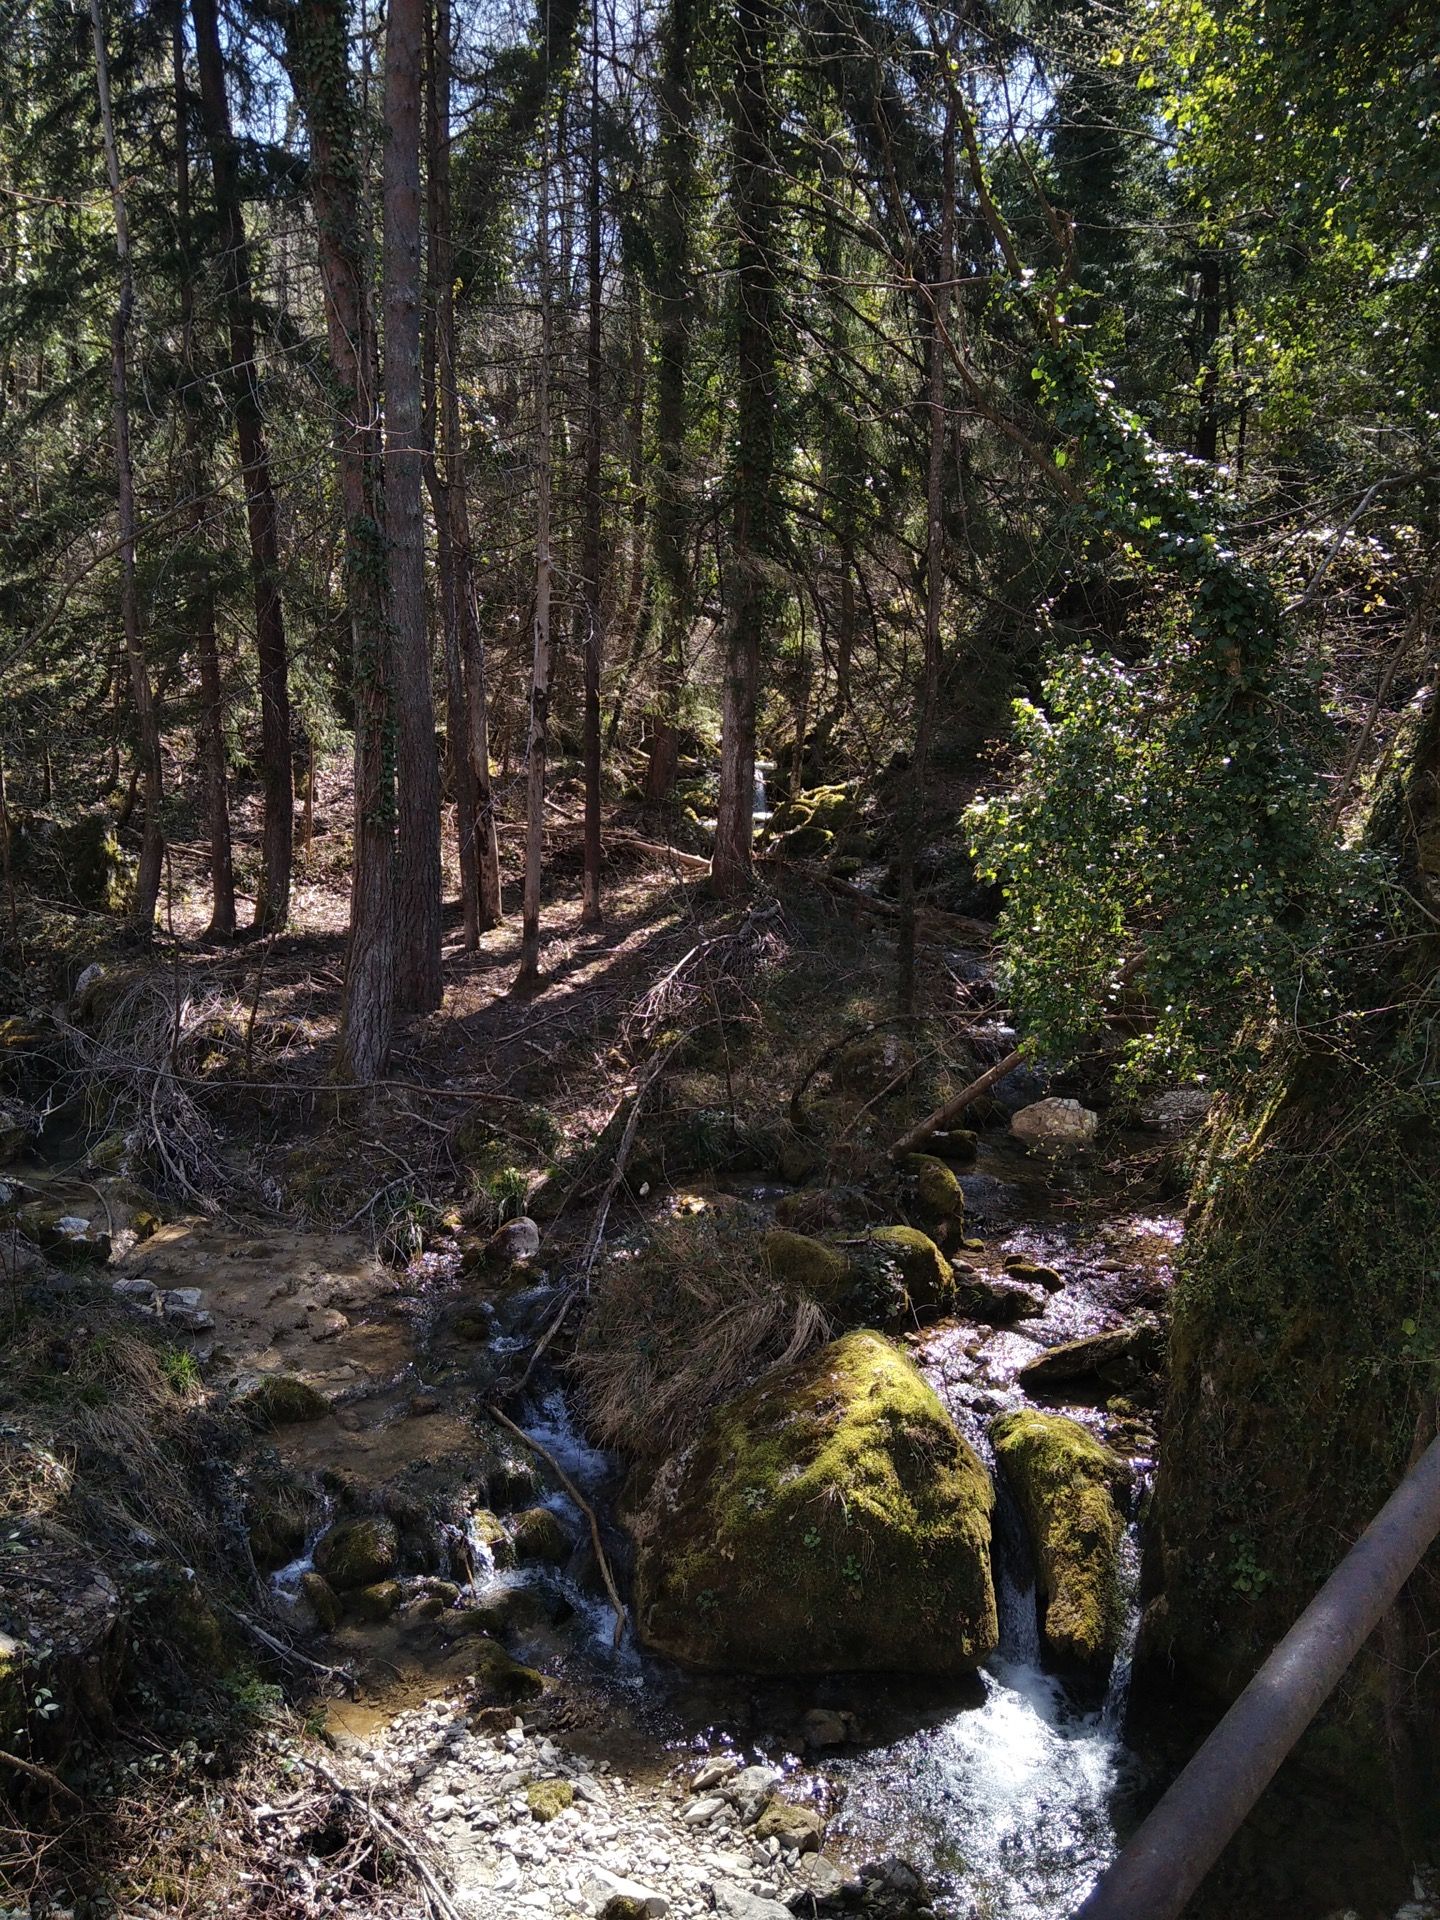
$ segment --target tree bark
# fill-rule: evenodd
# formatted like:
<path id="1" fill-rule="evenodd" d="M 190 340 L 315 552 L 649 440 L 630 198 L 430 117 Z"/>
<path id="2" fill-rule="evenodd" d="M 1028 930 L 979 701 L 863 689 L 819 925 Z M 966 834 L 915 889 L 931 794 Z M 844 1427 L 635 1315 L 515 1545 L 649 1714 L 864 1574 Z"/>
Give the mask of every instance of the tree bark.
<path id="1" fill-rule="evenodd" d="M 464 946 L 476 950 L 481 932 L 476 828 L 477 818 L 475 783 L 469 751 L 455 551 L 446 488 L 437 463 L 438 424 L 443 410 L 439 400 L 439 363 L 442 310 L 448 306 L 447 380 L 454 356 L 453 271 L 449 229 L 450 0 L 434 0 L 425 10 L 426 290 L 422 332 L 424 473 L 434 516 L 442 621 L 442 644 L 446 697 L 446 749 L 455 810 Z"/>
<path id="2" fill-rule="evenodd" d="M 587 162 L 587 311 L 585 497 L 581 564 L 582 591 L 579 617 L 583 625 L 584 693 L 583 755 L 584 763 L 584 847 L 581 924 L 594 926 L 601 922 L 601 679 L 605 640 L 601 564 L 602 528 L 602 225 L 599 108 L 599 0 L 592 0 L 591 21 L 590 123 Z"/>
<path id="3" fill-rule="evenodd" d="M 440 792 L 424 582 L 424 534 L 421 497 L 423 433 L 420 350 L 420 142 L 420 103 L 424 0 L 391 0 L 387 21 L 384 96 L 385 140 L 383 173 L 384 231 L 382 270 L 385 317 L 385 523 L 389 562 L 398 799 L 396 993 L 398 1006 L 409 1012 L 431 1012 L 441 1005 L 440 923 L 441 917 Z"/>
<path id="4" fill-rule="evenodd" d="M 192 613 L 201 692 L 199 742 L 212 894 L 212 913 L 206 936 L 220 941 L 234 938 L 237 924 L 232 848 L 228 810 L 228 772 L 224 724 L 224 698 L 215 619 L 215 597 L 208 573 L 203 573 Z M 195 354 L 193 233 L 189 149 L 189 125 L 181 4 L 177 4 L 171 30 L 176 121 L 176 210 L 181 249 L 180 306 L 184 387 L 181 403 L 186 450 L 187 482 L 190 494 L 190 532 L 197 551 L 207 547 L 206 510 L 210 489 L 196 389 L 199 381 Z"/>
<path id="5" fill-rule="evenodd" d="M 360 169 L 343 0 L 303 0 L 285 14 L 287 62 L 310 139 L 310 187 L 315 213 L 335 402 L 336 463 L 346 522 L 346 572 L 352 639 L 355 722 L 353 855 L 350 926 L 337 1057 L 337 1078 L 367 1083 L 383 1074 L 391 1044 L 394 992 L 394 799 L 386 556 L 378 491 L 382 460 L 367 229 L 360 198 Z"/>
<path id="6" fill-rule="evenodd" d="M 944 196 L 938 254 L 929 297 L 929 331 L 926 402 L 928 416 L 926 581 L 924 649 L 911 782 L 907 787 L 906 820 L 902 843 L 900 894 L 901 912 L 897 942 L 897 1012 L 907 1016 L 915 1011 L 916 892 L 915 869 L 925 822 L 925 793 L 940 675 L 945 589 L 944 514 L 943 486 L 947 428 L 944 337 L 950 301 L 955 197 L 955 114 L 952 94 L 947 99 L 943 144 Z"/>
<path id="7" fill-rule="evenodd" d="M 114 218 L 116 253 L 120 271 L 120 289 L 112 324 L 112 386 L 123 625 L 137 725 L 139 768 L 145 796 L 145 817 L 133 912 L 134 923 L 147 937 L 152 934 L 163 859 L 163 777 L 159 727 L 140 622 L 135 549 L 135 515 L 128 390 L 128 335 L 134 296 L 126 203 L 121 182 L 101 0 L 91 0 L 90 6 L 103 137 Z"/>
<path id="8" fill-rule="evenodd" d="M 691 242 L 696 197 L 693 50 L 697 0 L 671 0 L 664 29 L 659 87 L 658 201 L 655 283 L 656 337 L 656 421 L 658 448 L 653 516 L 653 549 L 660 615 L 658 680 L 653 710 L 646 799 L 655 805 L 665 800 L 676 780 L 679 723 L 690 622 L 691 583 L 688 550 L 689 514 L 684 482 L 690 332 L 694 305 Z"/>
<path id="9" fill-rule="evenodd" d="M 229 326 L 234 382 L 232 404 L 245 494 L 254 598 L 261 719 L 261 765 L 264 796 L 261 875 L 254 914 L 254 931 L 265 934 L 283 927 L 288 919 L 293 849 L 293 784 L 287 645 L 280 588 L 278 512 L 272 483 L 259 380 L 250 258 L 238 185 L 235 145 L 226 90 L 215 0 L 191 0 L 203 118 L 210 157 Z"/>
<path id="10" fill-rule="evenodd" d="M 537 391 L 536 534 L 536 574 L 530 714 L 527 766 L 527 809 L 521 957 L 515 985 L 524 990 L 539 981 L 539 925 L 543 851 L 544 801 L 551 666 L 551 484 L 550 366 L 553 324 L 550 289 L 550 154 L 547 128 L 542 159 L 537 237 L 540 314 L 540 348 Z"/>
<path id="11" fill-rule="evenodd" d="M 441 459 L 436 474 L 442 486 L 454 596 L 457 647 L 463 684 L 463 726 L 459 736 L 468 767 L 473 824 L 471 834 L 476 870 L 475 920 L 477 934 L 502 924 L 503 913 L 490 758 L 486 653 L 477 613 L 474 554 L 463 451 L 456 364 L 457 346 L 451 220 L 450 122 L 453 45 L 450 0 L 435 0 L 435 128 L 430 161 L 434 200 L 432 226 L 434 257 L 436 364 Z"/>
<path id="12" fill-rule="evenodd" d="M 762 634 L 775 601 L 765 565 L 776 534 L 776 298 L 773 76 L 770 69 L 775 17 L 774 0 L 740 0 L 736 10 L 737 53 L 733 99 L 731 195 L 738 232 L 737 399 L 732 475 L 732 557 L 723 700 L 721 765 L 712 882 L 717 893 L 730 894 L 748 887 L 752 875 L 755 739 Z"/>

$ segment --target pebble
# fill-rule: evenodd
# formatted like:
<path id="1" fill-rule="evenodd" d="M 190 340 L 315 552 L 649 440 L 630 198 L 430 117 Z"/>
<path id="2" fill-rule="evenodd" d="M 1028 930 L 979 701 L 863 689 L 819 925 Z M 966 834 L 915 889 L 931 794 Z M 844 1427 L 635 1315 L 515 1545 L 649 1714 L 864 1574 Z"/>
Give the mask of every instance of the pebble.
<path id="1" fill-rule="evenodd" d="M 354 1753 L 362 1778 L 420 1811 L 465 1920 L 505 1920 L 519 1912 L 549 1920 L 595 1920 L 617 1893 L 641 1902 L 649 1920 L 792 1920 L 784 1898 L 841 1884 L 842 1872 L 820 1855 L 802 1858 L 773 1840 L 762 1844 L 748 1831 L 784 1776 L 779 1768 L 720 1753 L 696 1766 L 691 1776 L 658 1783 L 633 1780 L 605 1763 L 568 1751 L 561 1738 L 515 1725 L 499 1732 L 470 1728 L 461 1703 L 445 1701 L 405 1711 Z M 534 1777 L 569 1779 L 576 1799 L 549 1828 L 536 1827 L 523 1790 Z"/>

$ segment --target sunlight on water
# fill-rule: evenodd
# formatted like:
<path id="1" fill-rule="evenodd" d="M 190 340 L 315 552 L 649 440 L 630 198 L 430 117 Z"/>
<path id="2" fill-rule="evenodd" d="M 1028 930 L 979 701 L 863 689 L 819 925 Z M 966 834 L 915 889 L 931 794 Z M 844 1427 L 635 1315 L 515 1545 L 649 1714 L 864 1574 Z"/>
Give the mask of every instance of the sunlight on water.
<path id="1" fill-rule="evenodd" d="M 948 1893 L 942 1911 L 988 1920 L 1067 1920 L 1116 1851 L 1111 1802 L 1124 1773 L 1125 1753 L 1105 1712 L 1078 1712 L 1059 1683 L 1029 1662 L 997 1659 L 983 1675 L 985 1703 L 881 1752 L 871 1753 L 839 1769 L 848 1788 L 844 1824 L 862 1843 L 910 1859 Z"/>

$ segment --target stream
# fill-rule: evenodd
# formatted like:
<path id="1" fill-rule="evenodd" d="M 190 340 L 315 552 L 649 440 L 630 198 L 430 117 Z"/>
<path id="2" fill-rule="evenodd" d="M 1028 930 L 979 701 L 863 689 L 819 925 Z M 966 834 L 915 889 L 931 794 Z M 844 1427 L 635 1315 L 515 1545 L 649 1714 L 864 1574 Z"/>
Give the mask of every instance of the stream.
<path id="1" fill-rule="evenodd" d="M 1025 1532 L 1001 1483 L 993 1533 L 1002 1644 L 981 1672 L 954 1686 L 879 1676 L 831 1676 L 777 1682 L 681 1671 L 632 1642 L 613 1646 L 613 1617 L 589 1547 L 587 1522 L 562 1490 L 540 1491 L 577 1545 L 566 1566 L 498 1569 L 482 1537 L 456 1538 L 450 1562 L 467 1604 L 532 1588 L 505 1633 L 514 1654 L 560 1679 L 567 1738 L 595 1759 L 674 1797 L 705 1754 L 726 1751 L 779 1764 L 827 1811 L 827 1855 L 844 1867 L 899 1856 L 922 1873 L 945 1920 L 1067 1920 L 1112 1856 L 1142 1770 L 1123 1737 L 1129 1660 L 1117 1659 L 1104 1700 L 1079 1698 L 1043 1664 Z M 168 1315 L 183 1281 L 187 1311 L 210 1323 L 196 1343 L 227 1377 L 298 1372 L 332 1399 L 331 1418 L 279 1430 L 274 1442 L 288 1465 L 314 1482 L 380 1490 L 443 1470 L 452 1486 L 467 1484 L 474 1382 L 525 1344 L 552 1314 L 559 1276 L 537 1271 L 536 1284 L 501 1297 L 481 1347 L 446 1332 L 446 1314 L 463 1295 L 452 1259 L 426 1254 L 401 1273 L 380 1264 L 361 1238 L 276 1227 L 248 1236 L 193 1217 L 137 1240 L 114 1220 L 116 1285 L 142 1310 Z M 963 1179 L 975 1262 L 996 1276 L 1007 1254 L 1050 1265 L 1065 1278 L 1038 1316 L 1005 1328 L 951 1320 L 909 1335 L 910 1349 L 966 1436 L 988 1460 L 987 1426 L 996 1413 L 1026 1403 L 1015 1373 L 1046 1346 L 1115 1326 L 1163 1298 L 1180 1229 L 1173 1217 L 1136 1212 L 1121 1177 L 1051 1170 L 992 1128 Z M 379 1625 L 344 1623 L 331 1638 L 335 1657 L 395 1676 L 347 1719 L 371 1738 L 464 1675 L 464 1642 L 426 1645 L 401 1618 Z M 541 1377 L 519 1417 L 602 1516 L 608 1551 L 624 1579 L 627 1545 L 612 1522 L 621 1467 L 580 1433 L 559 1378 Z M 1132 1461 L 1138 1509 L 1156 1444 L 1149 1410 L 1122 1400 L 1077 1406 L 1068 1394 L 1056 1403 Z M 316 1504 L 302 1549 L 269 1576 L 276 1609 L 305 1631 L 304 1579 L 332 1506 Z M 77 1217 L 119 1190 L 34 1169 L 28 1175 Z M 817 1706 L 844 1714 L 853 1735 L 843 1747 L 806 1754 L 802 1723 Z M 785 1188 L 732 1183 L 723 1196 L 764 1228 Z M 1139 1529 L 1132 1523 L 1126 1557 L 1130 1630 L 1138 1617 Z"/>
<path id="2" fill-rule="evenodd" d="M 837 1676 L 786 1683 L 684 1673 L 632 1644 L 611 1647 L 612 1616 L 598 1588 L 560 1577 L 575 1616 L 566 1685 L 593 1696 L 610 1744 L 656 1749 L 669 1760 L 732 1743 L 737 1751 L 809 1767 L 833 1810 L 827 1849 L 854 1863 L 898 1855 L 921 1873 L 951 1920 L 1067 1920 L 1113 1856 L 1129 1798 L 1144 1783 L 1144 1768 L 1124 1739 L 1131 1651 L 1139 1617 L 1140 1532 L 1132 1517 L 1123 1558 L 1127 1633 L 1103 1699 L 1080 1699 L 1042 1661 L 1032 1567 L 1023 1524 L 1002 1479 L 997 1479 L 994 1554 L 1001 1646 L 970 1684 L 948 1689 L 874 1676 Z M 1002 1137 L 983 1139 L 977 1164 L 964 1177 L 972 1217 L 996 1259 L 1010 1253 L 1055 1266 L 1067 1277 L 1040 1317 L 1004 1329 L 948 1321 L 913 1338 L 913 1352 L 965 1435 L 994 1469 L 985 1429 L 994 1413 L 1027 1404 L 1013 1376 L 1046 1346 L 1120 1324 L 1138 1302 L 1154 1302 L 1167 1284 L 1179 1226 L 1171 1216 L 1126 1213 L 1122 1199 L 1067 1184 Z M 526 1429 L 554 1454 L 587 1497 L 604 1512 L 620 1479 L 616 1464 L 577 1432 L 563 1391 L 552 1381 L 521 1415 Z M 1055 1401 L 1132 1461 L 1137 1511 L 1153 1468 L 1153 1431 L 1143 1410 L 1122 1403 L 1120 1411 Z M 840 1752 L 806 1759 L 796 1729 L 804 1711 L 819 1704 L 851 1714 L 860 1737 Z M 764 1220 L 781 1190 L 766 1186 L 737 1193 Z M 585 1523 L 563 1494 L 549 1496 L 579 1535 Z M 543 1634 L 530 1643 L 537 1657 L 554 1649 Z M 617 1535 L 607 1543 L 622 1565 L 626 1544 Z M 555 1575 L 510 1575 L 496 1580 L 554 1580 Z"/>

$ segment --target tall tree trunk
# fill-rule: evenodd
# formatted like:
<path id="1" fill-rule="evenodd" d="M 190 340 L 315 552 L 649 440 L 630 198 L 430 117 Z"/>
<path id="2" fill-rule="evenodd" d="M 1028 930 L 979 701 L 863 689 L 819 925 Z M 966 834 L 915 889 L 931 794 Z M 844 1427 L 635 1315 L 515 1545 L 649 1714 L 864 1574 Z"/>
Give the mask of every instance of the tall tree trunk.
<path id="1" fill-rule="evenodd" d="M 721 763 L 712 884 L 722 895 L 743 890 L 751 880 L 754 800 L 755 731 L 762 633 L 775 604 L 765 561 L 774 541 L 776 515 L 776 298 L 773 77 L 770 52 L 776 19 L 773 0 L 739 0 L 736 10 L 737 53 L 733 102 L 731 194 L 738 234 L 737 397 L 732 472 L 733 511 L 731 579 L 726 640 Z"/>
<path id="2" fill-rule="evenodd" d="M 540 314 L 540 343 L 536 417 L 536 574 L 529 734 L 528 741 L 526 842 L 522 908 L 522 948 L 515 986 L 523 990 L 539 980 L 539 936 L 548 717 L 552 655 L 551 620 L 551 457 L 550 383 L 553 322 L 550 283 L 550 158 L 548 127 L 544 136 L 537 235 Z"/>
<path id="3" fill-rule="evenodd" d="M 941 667 L 945 597 L 944 476 L 947 430 L 944 334 L 949 311 L 953 273 L 955 194 L 955 104 L 948 91 L 943 139 L 943 199 L 938 251 L 928 300 L 929 330 L 926 401 L 928 418 L 926 579 L 924 646 L 912 773 L 907 792 L 907 817 L 902 838 L 900 903 L 901 909 L 897 940 L 897 1011 L 905 1016 L 915 1012 L 916 864 L 925 823 L 926 787 Z"/>
<path id="4" fill-rule="evenodd" d="M 345 0 L 302 0 L 285 14 L 287 63 L 310 137 L 309 180 L 316 221 L 335 403 L 334 421 L 337 467 L 346 523 L 346 577 L 352 636 L 355 723 L 353 856 L 350 925 L 337 1060 L 338 1078 L 366 1083 L 383 1073 L 391 1045 L 394 993 L 394 794 L 386 556 L 379 496 L 382 451 L 378 420 L 378 385 L 370 290 L 368 224 L 362 207 L 356 121 L 348 61 Z"/>
<path id="5" fill-rule="evenodd" d="M 212 912 L 208 932 L 210 939 L 229 940 L 237 930 L 232 848 L 228 810 L 228 771 L 225 739 L 223 687 L 216 630 L 214 593 L 208 572 L 203 572 L 193 608 L 194 636 L 200 679 L 199 745 L 212 891 Z M 181 0 L 171 25 L 176 124 L 176 210 L 181 249 L 181 331 L 184 384 L 182 399 L 191 536 L 197 550 L 207 547 L 206 506 L 210 491 L 199 402 L 194 329 L 194 267 L 187 89 Z"/>
<path id="6" fill-rule="evenodd" d="M 671 0 L 663 32 L 659 94 L 659 199 L 656 222 L 656 422 L 658 450 L 653 517 L 653 546 L 660 615 L 660 654 L 645 798 L 655 804 L 667 798 L 676 778 L 679 722 L 691 609 L 691 587 L 688 548 L 689 511 L 683 482 L 690 338 L 694 302 L 691 237 L 696 197 L 693 49 L 697 0 Z"/>
<path id="7" fill-rule="evenodd" d="M 599 0 L 592 0 L 589 145 L 587 160 L 587 304 L 585 498 L 581 564 L 584 677 L 584 852 L 581 924 L 594 925 L 600 923 L 601 815 L 601 677 L 604 651 L 603 602 L 601 570 L 602 508 L 601 386 L 603 369 L 602 344 L 602 229 L 599 106 Z"/>
<path id="8" fill-rule="evenodd" d="M 453 362 L 453 272 L 449 232 L 449 150 L 450 42 L 449 0 L 435 0 L 426 8 L 425 37 L 426 243 L 422 351 L 424 474 L 434 516 L 440 593 L 446 708 L 446 749 L 455 813 L 464 945 L 471 952 L 479 946 L 480 926 L 475 785 L 469 751 L 455 555 L 446 490 L 437 462 L 438 425 L 442 411 L 438 399 L 440 312 L 449 295 L 451 322 L 448 359 Z"/>
<path id="9" fill-rule="evenodd" d="M 434 472 L 442 493 L 464 714 L 458 732 L 453 714 L 449 724 L 466 762 L 472 823 L 469 833 L 475 862 L 475 933 L 501 925 L 503 913 L 490 758 L 486 656 L 477 613 L 474 557 L 464 463 L 456 364 L 457 348 L 451 222 L 450 111 L 453 48 L 450 0 L 435 0 L 435 107 L 430 159 L 434 301 L 440 461 Z M 442 505 L 436 502 L 437 542 Z"/>
<path id="10" fill-rule="evenodd" d="M 112 325 L 112 386 L 122 594 L 122 621 L 136 716 L 140 772 L 145 796 L 145 820 L 133 911 L 134 923 L 147 937 L 153 930 L 163 857 L 163 779 L 159 725 L 140 624 L 135 549 L 135 516 L 128 391 L 128 333 L 133 304 L 133 283 L 126 206 L 121 180 L 101 0 L 91 0 L 90 7 L 104 145 L 113 209 L 120 289 Z"/>
<path id="11" fill-rule="evenodd" d="M 250 257 L 241 202 L 215 0 L 191 0 L 203 117 L 210 156 L 229 325 L 235 426 L 245 493 L 254 597 L 261 718 L 261 765 L 264 796 L 261 875 L 253 920 L 257 933 L 282 929 L 288 919 L 293 847 L 293 787 L 287 646 L 280 589 L 278 514 L 271 476 L 259 381 Z"/>
<path id="12" fill-rule="evenodd" d="M 420 350 L 420 103 L 424 0 L 391 0 L 387 21 L 384 102 L 386 136 L 383 170 L 384 230 L 382 269 L 385 317 L 385 526 L 389 557 L 398 793 L 396 990 L 399 1007 L 412 1012 L 434 1011 L 441 1003 L 440 923 L 441 917 L 440 788 L 424 585 L 424 534 L 421 491 L 423 433 Z"/>

